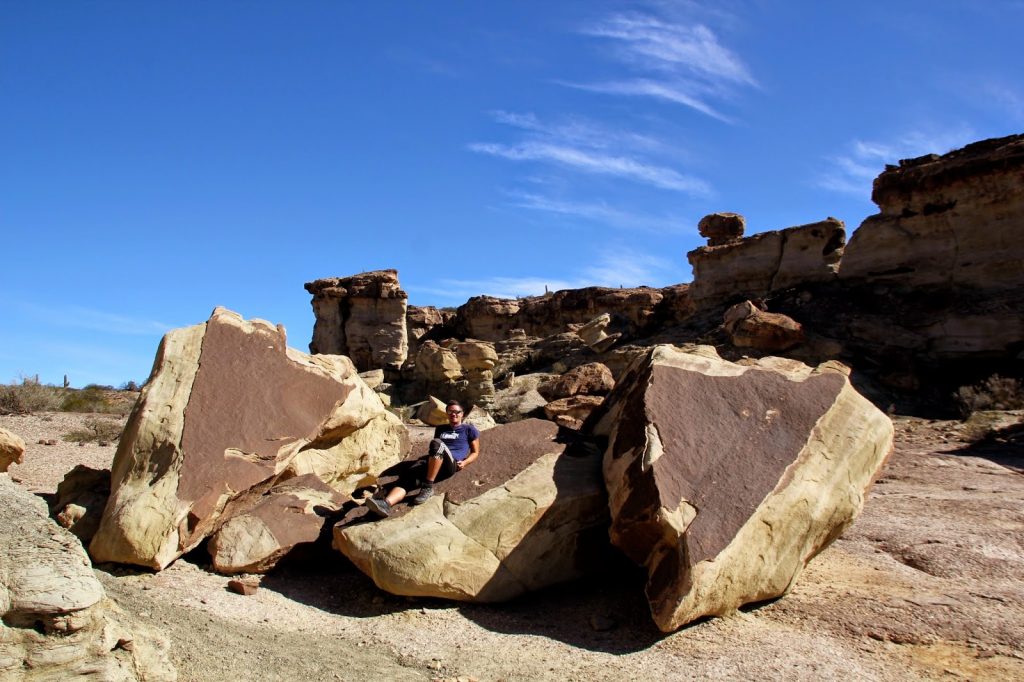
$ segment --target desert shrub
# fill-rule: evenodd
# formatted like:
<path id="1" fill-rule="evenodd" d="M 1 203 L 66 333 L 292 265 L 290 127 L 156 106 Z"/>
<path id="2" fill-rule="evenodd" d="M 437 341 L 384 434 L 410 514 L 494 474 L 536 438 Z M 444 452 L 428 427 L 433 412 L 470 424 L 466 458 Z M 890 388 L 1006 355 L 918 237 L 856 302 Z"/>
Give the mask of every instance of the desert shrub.
<path id="1" fill-rule="evenodd" d="M 109 418 L 94 418 L 85 419 L 84 428 L 64 434 L 63 439 L 70 442 L 112 442 L 119 439 L 123 430 L 123 426 L 120 420 Z"/>
<path id="2" fill-rule="evenodd" d="M 109 399 L 107 393 L 108 389 L 95 385 L 90 385 L 82 389 L 73 389 L 69 391 L 60 406 L 60 411 L 72 412 L 110 413 L 119 412 L 118 408 Z"/>
<path id="3" fill-rule="evenodd" d="M 976 411 L 994 410 L 1007 410 L 1024 409 L 1024 386 L 1020 380 L 1009 377 L 1004 377 L 994 374 L 987 379 L 971 386 L 960 387 L 954 395 L 962 415 L 966 418 Z"/>
<path id="4" fill-rule="evenodd" d="M 128 381 L 120 386 L 119 390 L 123 391 L 138 392 L 141 390 L 141 386 L 134 381 Z"/>
<path id="5" fill-rule="evenodd" d="M 62 400 L 62 390 L 54 386 L 40 383 L 38 380 L 30 378 L 22 378 L 19 382 L 4 386 L 0 386 L 0 413 L 9 414 L 26 414 L 41 411 L 53 411 L 58 409 Z"/>

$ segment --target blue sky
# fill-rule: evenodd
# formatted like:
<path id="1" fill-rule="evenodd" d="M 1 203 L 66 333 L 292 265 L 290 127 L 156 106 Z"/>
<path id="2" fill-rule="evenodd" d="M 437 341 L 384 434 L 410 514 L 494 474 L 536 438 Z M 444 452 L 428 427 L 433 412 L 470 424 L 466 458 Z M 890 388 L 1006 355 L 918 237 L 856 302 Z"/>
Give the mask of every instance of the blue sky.
<path id="1" fill-rule="evenodd" d="M 1024 131 L 1024 3 L 1019 0 L 866 0 L 855 3 L 749 0 L 705 2 L 128 2 L 0 1 L 0 226 L 4 255 L 0 276 L 0 382 L 38 373 L 44 382 L 109 383 L 146 379 L 160 337 L 167 329 L 202 322 L 217 305 L 286 325 L 291 345 L 306 350 L 314 322 L 304 281 L 395 267 L 413 305 L 457 305 L 480 293 L 513 296 L 586 285 L 662 286 L 692 279 L 685 253 L 702 244 L 695 225 L 707 212 L 732 211 L 746 215 L 749 234 L 837 216 L 852 230 L 874 211 L 869 187 L 885 163 Z"/>

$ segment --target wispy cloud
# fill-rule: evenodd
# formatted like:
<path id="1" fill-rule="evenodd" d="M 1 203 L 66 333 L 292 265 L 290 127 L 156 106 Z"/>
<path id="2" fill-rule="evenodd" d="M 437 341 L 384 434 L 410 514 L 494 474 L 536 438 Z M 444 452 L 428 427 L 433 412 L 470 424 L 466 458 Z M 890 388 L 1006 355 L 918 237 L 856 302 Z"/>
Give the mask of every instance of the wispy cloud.
<path id="1" fill-rule="evenodd" d="M 468 146 L 473 151 L 516 161 L 537 161 L 553 163 L 582 172 L 619 177 L 664 189 L 684 192 L 695 195 L 708 195 L 711 189 L 703 180 L 684 175 L 673 169 L 624 156 L 597 153 L 592 150 L 538 141 L 525 141 L 514 145 L 487 143 L 475 143 Z"/>
<path id="2" fill-rule="evenodd" d="M 583 269 L 571 278 L 535 276 L 517 277 L 497 277 L 475 280 L 449 279 L 440 281 L 442 288 L 408 287 L 410 291 L 435 297 L 444 303 L 462 303 L 472 296 L 485 295 L 506 298 L 540 295 L 548 291 L 581 288 L 591 286 L 620 287 L 633 287 L 642 285 L 661 286 L 680 276 L 676 264 L 667 259 L 626 248 L 617 248 L 604 251 L 598 257 L 595 264 Z"/>
<path id="3" fill-rule="evenodd" d="M 870 195 L 873 179 L 883 171 L 886 164 L 896 164 L 899 160 L 933 153 L 942 154 L 967 144 L 975 138 L 974 130 L 967 126 L 960 126 L 953 129 L 935 132 L 914 131 L 889 141 L 855 140 L 849 144 L 847 152 L 827 158 L 832 166 L 813 183 L 823 189 L 864 196 Z"/>
<path id="4" fill-rule="evenodd" d="M 653 16 L 638 14 L 618 14 L 584 28 L 583 33 L 617 41 L 621 58 L 646 70 L 661 71 L 671 75 L 679 75 L 682 70 L 707 81 L 722 81 L 745 85 L 756 85 L 756 82 L 738 56 L 720 44 L 716 35 L 709 27 L 700 24 L 688 25 L 667 22 Z"/>
<path id="5" fill-rule="evenodd" d="M 722 44 L 714 31 L 703 23 L 689 23 L 677 20 L 670 21 L 651 14 L 630 13 L 611 15 L 583 27 L 580 33 L 613 43 L 612 55 L 635 73 L 626 78 L 605 80 L 598 82 L 561 82 L 567 86 L 604 94 L 650 97 L 686 106 L 706 115 L 727 122 L 731 120 L 709 101 L 730 97 L 740 88 L 758 87 L 758 83 L 740 57 Z"/>
<path id="6" fill-rule="evenodd" d="M 563 215 L 577 217 L 590 221 L 601 223 L 615 228 L 664 234 L 681 233 L 685 231 L 687 223 L 683 218 L 676 216 L 657 216 L 635 213 L 610 206 L 604 202 L 589 202 L 569 201 L 533 193 L 521 192 L 508 192 L 509 196 L 517 207 Z"/>

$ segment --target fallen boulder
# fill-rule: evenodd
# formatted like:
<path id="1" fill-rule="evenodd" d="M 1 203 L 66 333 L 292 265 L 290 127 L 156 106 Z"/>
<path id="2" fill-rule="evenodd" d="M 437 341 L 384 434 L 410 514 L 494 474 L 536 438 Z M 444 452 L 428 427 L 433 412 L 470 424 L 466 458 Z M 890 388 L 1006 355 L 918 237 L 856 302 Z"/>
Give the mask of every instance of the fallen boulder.
<path id="1" fill-rule="evenodd" d="M 383 590 L 400 595 L 440 597 L 462 601 L 496 602 L 578 576 L 606 546 L 607 502 L 601 478 L 599 452 L 579 453 L 556 441 L 558 428 L 548 421 L 530 419 L 493 428 L 481 434 L 480 458 L 453 477 L 436 485 L 437 494 L 420 507 L 398 504 L 389 518 L 370 523 L 363 507 L 350 512 L 334 529 L 334 544 Z"/>
<path id="2" fill-rule="evenodd" d="M 0 678 L 7 680 L 43 680 L 88 679 L 119 681 L 136 680 L 169 681 L 177 678 L 169 657 L 169 643 L 164 636 L 145 624 L 134 622 L 106 596 L 78 539 L 52 522 L 41 499 L 19 488 L 5 475 L 0 475 L 0 618 Z"/>
<path id="3" fill-rule="evenodd" d="M 742 366 L 722 360 L 711 347 L 678 348 L 658 345 L 633 364 L 608 399 L 594 432 L 609 437 L 603 465 L 612 517 L 611 542 L 648 570 L 647 594 L 656 625 L 668 633 L 702 616 L 727 614 L 745 604 L 779 597 L 789 590 L 807 562 L 843 532 L 862 508 L 866 491 L 892 449 L 893 428 L 888 418 L 853 389 L 841 365 L 828 362 L 815 369 L 794 361 L 768 358 Z"/>
<path id="4" fill-rule="evenodd" d="M 353 363 L 344 356 L 308 355 L 287 347 L 284 329 L 261 320 L 246 321 L 233 312 L 218 307 L 207 323 L 172 331 L 162 340 L 152 373 L 130 417 L 113 462 L 111 481 L 112 492 L 89 550 L 95 560 L 136 564 L 160 570 L 215 532 L 229 517 L 255 507 L 265 492 L 282 479 L 312 473 L 343 495 L 375 480 L 375 474 L 401 458 L 407 441 L 406 429 L 357 375 Z"/>
<path id="5" fill-rule="evenodd" d="M 750 348 L 770 352 L 780 352 L 788 350 L 804 342 L 806 338 L 802 325 L 786 315 L 764 311 L 748 300 L 728 308 L 724 316 L 724 327 L 734 346 Z"/>
<path id="6" fill-rule="evenodd" d="M 260 502 L 250 510 L 232 517 L 214 534 L 207 546 L 217 572 L 225 574 L 252 573 L 266 573 L 298 545 L 312 543 L 319 539 L 329 517 L 340 509 L 346 498 L 325 484 L 314 475 L 308 474 L 279 483 L 264 494 Z"/>

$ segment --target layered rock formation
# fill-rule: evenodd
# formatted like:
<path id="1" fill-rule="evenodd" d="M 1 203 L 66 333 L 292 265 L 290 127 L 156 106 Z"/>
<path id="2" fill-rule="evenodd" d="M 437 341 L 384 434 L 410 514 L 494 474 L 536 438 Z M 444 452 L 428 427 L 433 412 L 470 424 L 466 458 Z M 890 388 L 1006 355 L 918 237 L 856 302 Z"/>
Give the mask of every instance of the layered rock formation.
<path id="1" fill-rule="evenodd" d="M 607 519 L 606 498 L 601 480 L 599 455 L 567 452 L 565 445 L 554 441 L 558 427 L 546 421 L 529 420 L 493 428 L 481 434 L 481 457 L 462 472 L 436 486 L 438 494 L 420 507 L 398 506 L 391 518 L 360 524 L 361 509 L 353 512 L 334 528 L 334 544 L 382 589 L 394 594 L 441 597 L 463 601 L 496 602 L 578 576 L 602 550 Z"/>
<path id="2" fill-rule="evenodd" d="M 96 560 L 129 563 L 160 569 L 216 531 L 230 517 L 253 508 L 274 485 L 290 477 L 311 473 L 340 493 L 347 494 L 356 486 L 372 483 L 377 472 L 400 459 L 407 443 L 405 429 L 358 377 L 354 365 L 344 356 L 309 355 L 287 348 L 284 331 L 260 320 L 246 321 L 236 314 L 218 307 L 207 323 L 172 331 L 162 340 L 152 373 L 130 417 L 112 465 L 112 492 L 89 550 Z"/>
<path id="3" fill-rule="evenodd" d="M 0 475 L 0 676 L 6 680 L 42 680 L 85 679 L 117 682 L 131 680 L 172 681 L 177 677 L 168 655 L 168 640 L 152 628 L 132 620 L 106 596 L 78 539 L 52 522 L 41 499 L 15 486 L 6 475 Z"/>
<path id="4" fill-rule="evenodd" d="M 886 170 L 877 180 L 874 195 L 881 212 L 865 220 L 846 246 L 844 225 L 835 219 L 744 237 L 745 220 L 737 214 L 719 213 L 704 217 L 698 228 L 710 244 L 687 254 L 694 270 L 694 282 L 662 288 L 611 289 L 594 287 L 510 300 L 482 296 L 471 298 L 450 320 L 438 311 L 423 309 L 407 315 L 407 328 L 445 346 L 468 337 L 493 342 L 498 358 L 492 375 L 499 383 L 514 373 L 564 372 L 584 362 L 603 361 L 617 377 L 633 350 L 664 342 L 678 343 L 701 339 L 734 344 L 761 352 L 786 352 L 815 359 L 841 355 L 882 377 L 895 372 L 907 375 L 892 386 L 916 386 L 948 375 L 950 386 L 935 386 L 936 395 L 991 374 L 1020 371 L 1009 366 L 1024 350 L 1024 247 L 1022 174 L 1024 135 L 979 142 L 945 155 L 908 160 Z M 724 329 L 721 321 L 728 306 L 748 299 L 765 313 L 786 315 L 792 321 L 791 338 L 806 335 L 807 343 L 797 343 L 765 333 L 772 325 L 779 333 L 787 323 L 753 314 Z M 403 393 L 406 382 L 423 380 L 407 366 L 392 395 L 414 403 L 428 393 L 448 395 L 440 386 L 428 385 Z M 935 373 L 936 364 L 957 361 L 957 372 Z"/>
<path id="5" fill-rule="evenodd" d="M 824 365 L 814 370 L 796 361 L 768 358 L 745 367 L 721 360 L 710 346 L 684 350 L 659 345 L 633 365 L 607 400 L 607 410 L 595 429 L 609 438 L 604 460 L 604 478 L 609 491 L 613 543 L 648 570 L 647 594 L 655 621 L 663 631 L 671 631 L 702 616 L 726 614 L 745 604 L 778 597 L 789 590 L 807 562 L 841 533 L 861 510 L 866 490 L 891 450 L 893 433 L 889 419 L 852 389 L 841 365 Z"/>
<path id="6" fill-rule="evenodd" d="M 400 288 L 396 270 L 383 270 L 363 273 L 349 277 L 320 279 L 305 284 L 306 290 L 313 295 L 312 304 L 316 319 L 310 353 L 346 355 L 360 370 L 381 369 L 399 371 L 408 356 L 407 294 Z"/>
<path id="7" fill-rule="evenodd" d="M 900 162 L 899 167 L 890 167 L 875 180 L 873 197 L 881 212 L 866 219 L 854 234 L 842 260 L 839 274 L 843 289 L 855 304 L 844 311 L 821 310 L 821 326 L 832 324 L 831 334 L 847 336 L 871 349 L 894 348 L 935 359 L 1011 356 L 1024 350 L 1024 134 L 979 142 L 942 156 L 933 155 Z"/>
<path id="8" fill-rule="evenodd" d="M 545 296 L 536 296 L 513 300 L 482 296 L 474 297 L 458 308 L 453 325 L 464 336 L 487 341 L 500 341 L 508 338 L 513 330 L 521 330 L 528 336 L 545 337 L 564 332 L 569 325 L 583 325 L 603 313 L 608 313 L 616 319 L 622 327 L 632 333 L 647 326 L 663 297 L 660 290 L 647 287 L 620 289 L 590 287 L 582 289 L 558 291 Z"/>
<path id="9" fill-rule="evenodd" d="M 741 240 L 698 248 L 686 255 L 693 268 L 693 281 L 688 294 L 697 307 L 706 307 L 738 298 L 762 298 L 774 291 L 804 283 L 834 281 L 845 242 L 845 229 L 843 223 L 831 217 L 821 222 L 774 231 L 763 232 Z"/>

